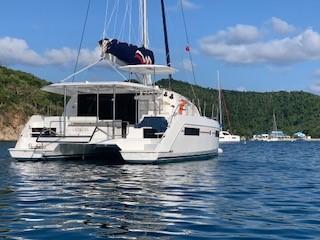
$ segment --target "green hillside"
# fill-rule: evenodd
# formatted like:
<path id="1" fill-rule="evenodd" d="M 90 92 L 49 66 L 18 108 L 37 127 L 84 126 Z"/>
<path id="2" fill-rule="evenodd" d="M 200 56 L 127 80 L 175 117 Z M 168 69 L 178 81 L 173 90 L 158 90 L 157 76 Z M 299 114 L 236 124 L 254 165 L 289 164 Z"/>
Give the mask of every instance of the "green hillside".
<path id="1" fill-rule="evenodd" d="M 40 79 L 30 74 L 19 71 L 17 71 L 0 66 L 0 134 L 0 139 L 12 139 L 11 134 L 15 134 L 20 131 L 21 127 L 31 114 L 61 114 L 62 110 L 62 104 L 63 100 L 61 97 L 54 94 L 50 94 L 40 90 L 40 88 L 48 84 L 48 82 Z"/>
<path id="2" fill-rule="evenodd" d="M 320 137 L 320 125 L 318 124 L 320 119 L 320 97 L 316 95 L 300 91 L 298 92 L 268 92 L 264 93 L 254 92 L 243 92 L 223 90 L 223 112 L 225 129 L 229 129 L 234 133 L 244 136 L 251 136 L 257 133 L 267 132 L 271 130 L 273 125 L 272 115 L 274 110 L 276 112 L 278 128 L 289 134 L 291 134 L 297 131 L 301 131 L 314 137 Z M 33 114 L 41 114 L 54 115 L 61 114 L 63 103 L 63 97 L 41 91 L 40 88 L 50 83 L 40 79 L 30 74 L 6 68 L 0 66 L 0 82 L 1 86 L 0 91 L 0 139 L 6 139 L 1 133 L 5 133 L 4 135 L 17 134 L 28 118 Z M 206 116 L 211 117 L 213 107 L 213 115 L 217 117 L 218 95 L 217 90 L 197 86 L 193 86 L 196 94 L 196 99 L 193 95 L 192 90 L 189 84 L 181 81 L 172 81 L 172 88 L 197 103 L 199 99 L 202 111 L 206 102 Z M 164 79 L 157 82 L 157 84 L 163 87 L 168 87 L 168 81 Z"/>
<path id="3" fill-rule="evenodd" d="M 273 111 L 275 111 L 277 121 L 278 129 L 282 130 L 289 134 L 299 131 L 309 134 L 313 137 L 320 137 L 320 127 L 319 123 L 320 117 L 320 96 L 301 91 L 297 91 L 287 92 L 283 91 L 277 92 L 267 92 L 263 93 L 257 92 L 244 92 L 224 90 L 222 92 L 223 99 L 222 104 L 223 108 L 224 124 L 225 129 L 230 129 L 233 133 L 245 136 L 251 136 L 258 133 L 269 132 L 273 126 Z M 217 116 L 218 98 L 218 94 L 217 90 L 197 86 L 193 86 L 197 97 L 200 101 L 201 108 L 204 109 L 204 101 L 206 104 L 206 115 L 211 116 L 213 104 L 214 108 L 214 116 Z M 194 98 L 190 85 L 184 82 L 174 80 L 172 83 L 172 89 L 186 96 L 190 99 L 197 103 Z M 158 85 L 164 87 L 168 87 L 168 80 L 163 80 L 158 81 Z"/>

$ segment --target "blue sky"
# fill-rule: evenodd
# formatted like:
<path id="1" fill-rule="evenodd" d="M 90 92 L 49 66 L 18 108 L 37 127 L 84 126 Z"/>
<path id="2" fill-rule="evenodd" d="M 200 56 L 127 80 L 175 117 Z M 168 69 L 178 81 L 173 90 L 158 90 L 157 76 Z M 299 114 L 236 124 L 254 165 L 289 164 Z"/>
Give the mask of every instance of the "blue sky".
<path id="1" fill-rule="evenodd" d="M 320 89 L 320 17 L 318 13 L 320 0 L 270 0 L 266 1 L 246 0 L 183 0 L 192 56 L 194 61 L 197 83 L 203 86 L 216 87 L 216 72 L 219 68 L 223 88 L 246 91 L 302 90 L 317 93 Z M 73 72 L 75 58 L 79 44 L 88 0 L 68 1 L 58 0 L 52 1 L 30 0 L 26 1 L 16 0 L 2 0 L 0 11 L 0 64 L 13 68 L 29 72 L 52 82 L 57 82 Z M 139 44 L 137 0 L 92 0 L 80 58 L 80 65 L 84 66 L 93 62 L 98 58 L 97 41 L 101 38 L 104 27 L 106 6 L 108 7 L 106 36 Z M 169 41 L 172 57 L 172 63 L 179 71 L 174 78 L 193 82 L 190 71 L 190 65 L 185 48 L 187 46 L 179 2 L 175 0 L 166 0 Z M 157 63 L 165 63 L 160 10 L 160 0 L 148 0 L 150 47 L 155 53 Z M 107 64 L 100 65 L 80 75 L 77 80 L 121 80 L 120 76 L 113 72 Z"/>

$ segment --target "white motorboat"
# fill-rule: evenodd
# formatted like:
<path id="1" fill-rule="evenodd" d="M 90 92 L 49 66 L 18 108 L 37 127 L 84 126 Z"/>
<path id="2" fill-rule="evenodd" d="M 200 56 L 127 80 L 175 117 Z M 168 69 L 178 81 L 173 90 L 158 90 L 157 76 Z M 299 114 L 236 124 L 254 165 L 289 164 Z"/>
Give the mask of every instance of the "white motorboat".
<path id="1" fill-rule="evenodd" d="M 150 83 L 150 75 L 154 76 L 158 74 L 174 74 L 174 69 L 168 66 L 148 64 L 128 65 L 117 69 L 142 76 L 144 84 L 127 81 L 67 82 L 54 83 L 43 88 L 44 91 L 64 95 L 64 113 L 60 116 L 49 116 L 35 115 L 30 118 L 21 133 L 15 147 L 9 149 L 11 157 L 20 160 L 32 159 L 37 160 L 62 158 L 81 159 L 102 159 L 107 162 L 156 163 L 179 160 L 200 159 L 212 157 L 218 153 L 219 141 L 219 123 L 200 114 L 196 105 L 185 97 L 173 91 L 160 88 L 154 84 Z M 144 34 L 146 31 L 146 24 L 144 24 Z"/>
<path id="2" fill-rule="evenodd" d="M 234 135 L 229 132 L 230 131 L 225 131 L 221 130 L 219 134 L 219 142 L 222 143 L 227 143 L 240 142 L 240 136 L 238 135 Z"/>

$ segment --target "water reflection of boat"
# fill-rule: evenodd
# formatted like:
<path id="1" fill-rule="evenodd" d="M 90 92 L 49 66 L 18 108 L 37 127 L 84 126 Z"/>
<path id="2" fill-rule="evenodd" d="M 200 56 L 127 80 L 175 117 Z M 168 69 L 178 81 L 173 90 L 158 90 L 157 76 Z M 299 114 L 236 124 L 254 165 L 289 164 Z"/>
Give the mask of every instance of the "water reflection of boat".
<path id="1" fill-rule="evenodd" d="M 143 231 L 155 234 L 159 231 L 169 231 L 167 226 L 172 226 L 174 222 L 187 221 L 202 221 L 202 214 L 190 218 L 190 212 L 186 209 L 190 208 L 205 215 L 207 210 L 213 211 L 217 204 L 213 201 L 208 204 L 208 198 L 219 183 L 217 179 L 219 161 L 210 161 L 193 162 L 171 165 L 155 165 L 151 164 L 145 165 L 128 164 L 116 166 L 111 166 L 90 161 L 69 161 L 23 162 L 11 161 L 15 177 L 10 179 L 10 184 L 15 185 L 15 199 L 10 199 L 11 203 L 3 211 L 3 221 L 11 231 L 25 231 L 25 229 L 46 229 L 45 234 L 52 236 L 56 232 L 66 235 L 70 231 L 82 231 L 102 237 L 108 238 L 113 234 L 118 234 L 127 239 L 129 232 L 138 234 Z M 8 224 L 8 213 L 14 204 L 18 204 L 14 213 Z M 178 228 L 173 230 L 177 234 L 185 234 L 182 229 Z M 1 199 L 0 203 L 3 204 L 5 199 Z"/>

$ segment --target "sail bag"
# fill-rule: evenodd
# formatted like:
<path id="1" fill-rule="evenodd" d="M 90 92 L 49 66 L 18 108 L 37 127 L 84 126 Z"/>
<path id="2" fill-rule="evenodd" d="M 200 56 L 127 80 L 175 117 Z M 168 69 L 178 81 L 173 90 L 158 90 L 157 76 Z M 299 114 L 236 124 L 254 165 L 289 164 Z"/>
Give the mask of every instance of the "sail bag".
<path id="1" fill-rule="evenodd" d="M 106 38 L 99 41 L 99 44 L 101 48 L 103 54 L 104 54 L 108 53 L 113 55 L 122 61 L 129 65 L 146 64 L 154 64 L 154 55 L 152 51 L 143 47 L 138 47 L 134 45 L 126 43 L 127 42 L 120 42 L 119 40 L 115 39 L 110 40 Z"/>

